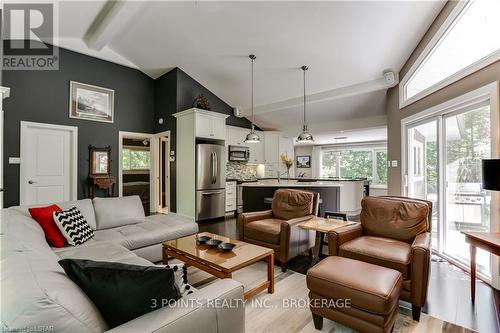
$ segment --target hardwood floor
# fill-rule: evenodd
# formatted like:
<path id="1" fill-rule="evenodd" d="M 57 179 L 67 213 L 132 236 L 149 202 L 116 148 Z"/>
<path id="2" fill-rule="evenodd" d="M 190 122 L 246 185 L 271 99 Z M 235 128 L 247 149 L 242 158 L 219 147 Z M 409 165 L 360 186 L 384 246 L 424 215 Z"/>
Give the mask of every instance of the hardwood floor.
<path id="1" fill-rule="evenodd" d="M 423 308 L 423 312 L 445 321 L 481 332 L 489 333 L 500 332 L 500 321 L 499 316 L 500 310 L 498 306 L 499 292 L 478 279 L 476 289 L 476 303 L 474 307 L 470 300 L 470 276 L 460 269 L 437 257 L 433 257 L 432 262 L 427 305 Z M 199 223 L 199 230 L 215 233 L 236 239 L 238 238 L 237 220 L 233 217 L 228 217 L 222 220 Z M 289 262 L 288 269 L 304 274 L 314 264 L 308 256 L 304 255 L 296 258 Z M 410 306 L 402 301 L 402 306 Z"/>

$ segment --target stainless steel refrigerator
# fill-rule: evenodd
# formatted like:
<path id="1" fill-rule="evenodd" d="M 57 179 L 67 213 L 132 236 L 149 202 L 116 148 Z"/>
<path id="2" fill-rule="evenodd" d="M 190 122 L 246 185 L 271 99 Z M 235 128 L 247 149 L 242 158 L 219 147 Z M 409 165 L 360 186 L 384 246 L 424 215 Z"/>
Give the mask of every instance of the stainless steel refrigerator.
<path id="1" fill-rule="evenodd" d="M 196 221 L 221 217 L 225 216 L 225 147 L 220 145 L 212 144 L 196 144 Z"/>

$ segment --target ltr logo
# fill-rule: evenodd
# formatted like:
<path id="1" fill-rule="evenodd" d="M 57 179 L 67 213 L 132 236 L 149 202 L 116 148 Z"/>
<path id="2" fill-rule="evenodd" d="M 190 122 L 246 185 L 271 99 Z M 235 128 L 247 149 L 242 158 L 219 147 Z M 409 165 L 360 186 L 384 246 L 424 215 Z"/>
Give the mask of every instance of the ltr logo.
<path id="1" fill-rule="evenodd" d="M 3 23 L 4 31 L 2 32 L 3 44 L 2 70 L 57 70 L 59 66 L 58 55 L 58 48 L 53 46 L 56 33 L 54 17 L 56 17 L 54 10 L 56 5 L 48 3 L 35 3 L 31 4 L 21 3 L 9 3 L 3 5 Z"/>
<path id="2" fill-rule="evenodd" d="M 4 36 L 5 44 L 4 55 L 53 55 L 53 37 L 54 33 L 53 4 L 4 4 L 4 24 L 5 32 Z"/>

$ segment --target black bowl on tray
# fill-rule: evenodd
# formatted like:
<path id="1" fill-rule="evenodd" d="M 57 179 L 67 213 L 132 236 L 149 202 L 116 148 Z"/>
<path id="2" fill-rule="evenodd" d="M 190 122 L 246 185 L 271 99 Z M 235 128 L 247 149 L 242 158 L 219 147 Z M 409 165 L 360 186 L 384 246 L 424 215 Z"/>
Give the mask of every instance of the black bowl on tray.
<path id="1" fill-rule="evenodd" d="M 204 244 L 212 238 L 208 236 L 203 236 L 203 235 L 201 236 L 196 236 L 196 240 L 198 244 Z"/>
<path id="2" fill-rule="evenodd" d="M 218 248 L 224 252 L 228 252 L 232 251 L 236 244 L 223 242 L 218 245 Z"/>
<path id="3" fill-rule="evenodd" d="M 206 244 L 210 247 L 215 248 L 219 246 L 222 242 L 223 241 L 215 239 L 211 239 L 207 241 L 206 240 Z"/>

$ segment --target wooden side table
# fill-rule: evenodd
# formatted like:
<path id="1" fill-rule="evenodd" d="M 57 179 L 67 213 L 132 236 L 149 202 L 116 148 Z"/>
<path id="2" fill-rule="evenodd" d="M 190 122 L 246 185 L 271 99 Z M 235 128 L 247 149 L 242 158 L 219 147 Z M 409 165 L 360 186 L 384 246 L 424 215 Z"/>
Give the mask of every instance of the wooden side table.
<path id="1" fill-rule="evenodd" d="M 114 195 L 114 188 L 116 181 L 114 176 L 109 176 L 105 175 L 107 176 L 89 176 L 89 194 L 92 199 L 95 197 L 95 190 L 98 189 L 103 189 L 105 190 L 108 197 L 113 197 Z"/>
<path id="2" fill-rule="evenodd" d="M 475 290 L 476 268 L 476 249 L 479 248 L 489 252 L 495 255 L 500 256 L 500 233 L 496 232 L 467 232 L 461 231 L 465 236 L 465 240 L 470 246 L 470 259 L 471 281 L 471 299 L 473 304 L 475 301 Z"/>
<path id="3" fill-rule="evenodd" d="M 319 261 L 321 254 L 322 246 L 325 245 L 323 240 L 325 236 L 329 232 L 342 227 L 358 223 L 358 222 L 340 220 L 340 219 L 331 219 L 316 217 L 312 219 L 297 225 L 303 229 L 316 231 L 317 235 L 316 240 L 318 240 L 318 233 L 319 235 L 319 239 L 318 254 L 317 258 Z"/>

